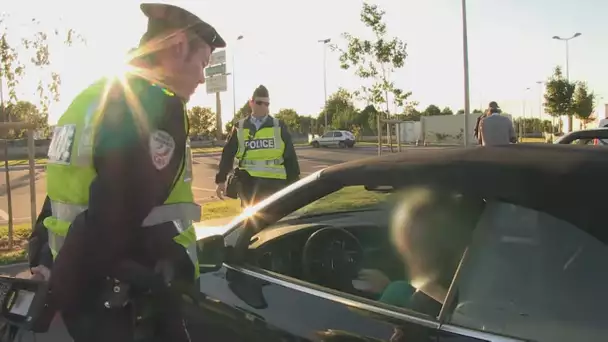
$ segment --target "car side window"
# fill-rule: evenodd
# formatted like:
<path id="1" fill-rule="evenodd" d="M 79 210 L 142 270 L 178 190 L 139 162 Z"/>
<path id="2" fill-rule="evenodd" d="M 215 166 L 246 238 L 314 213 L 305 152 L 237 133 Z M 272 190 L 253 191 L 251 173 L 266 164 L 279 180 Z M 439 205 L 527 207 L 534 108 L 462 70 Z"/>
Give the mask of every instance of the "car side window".
<path id="1" fill-rule="evenodd" d="M 586 139 L 588 138 L 582 139 L 584 138 L 578 138 L 580 139 L 576 139 L 569 143 L 572 145 L 593 145 L 593 140 L 591 139 Z"/>
<path id="2" fill-rule="evenodd" d="M 343 136 L 341 132 L 334 132 L 334 137 L 342 137 Z"/>
<path id="3" fill-rule="evenodd" d="M 321 137 L 324 138 L 328 138 L 333 137 L 333 133 L 331 132 L 329 132 L 325 134 Z"/>
<path id="4" fill-rule="evenodd" d="M 295 211 L 267 229 L 267 237 L 260 235 L 253 238 L 250 248 L 259 250 L 254 252 L 257 257 L 257 266 L 287 276 L 301 280 L 336 291 L 373 301 L 378 305 L 391 307 L 395 310 L 405 310 L 432 317 L 439 315 L 443 300 L 435 300 L 421 291 L 417 294 L 414 273 L 409 272 L 412 262 L 398 252 L 391 234 L 391 224 L 395 200 L 401 197 L 397 194 L 365 190 L 364 186 L 349 186 L 317 200 Z M 419 258 L 432 255 L 443 260 L 446 254 L 453 255 L 453 269 L 442 268 L 446 271 L 442 278 L 447 280 L 444 293 L 446 293 L 464 251 L 464 247 L 460 252 L 441 250 L 446 243 L 452 244 L 452 240 L 431 235 L 426 241 L 431 240 Z M 328 232 L 327 238 L 315 240 L 315 244 L 309 244 L 314 235 L 327 228 L 347 232 Z M 313 262 L 313 272 L 307 272 L 303 265 L 307 264 L 305 255 L 312 256 L 308 259 Z M 352 235 L 360 245 L 360 253 L 351 240 L 345 239 L 345 235 Z M 349 263 L 346 254 L 357 260 L 356 265 Z M 452 230 L 459 224 L 451 222 L 445 229 Z M 415 225 L 427 225 L 417 220 Z M 307 254 L 305 250 L 307 245 L 311 248 Z M 417 279 L 425 277 L 419 273 Z M 293 233 L 288 233 L 293 226 Z"/>
<path id="5" fill-rule="evenodd" d="M 608 301 L 608 262 L 608 248 L 605 244 L 573 225 L 542 212 L 506 203 L 492 203 L 487 205 L 480 221 L 457 281 L 456 304 L 450 319 L 451 323 L 469 328 L 535 341 L 605 341 L 608 334 L 608 311 L 605 306 Z"/>

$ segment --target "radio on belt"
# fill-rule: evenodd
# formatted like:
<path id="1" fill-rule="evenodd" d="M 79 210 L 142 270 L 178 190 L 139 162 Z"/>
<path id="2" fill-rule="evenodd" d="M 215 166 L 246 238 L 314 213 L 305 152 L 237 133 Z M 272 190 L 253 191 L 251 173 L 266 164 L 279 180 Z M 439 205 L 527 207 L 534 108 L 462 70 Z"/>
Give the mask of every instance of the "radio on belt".
<path id="1" fill-rule="evenodd" d="M 54 311 L 48 306 L 47 301 L 50 294 L 47 281 L 41 281 L 11 277 L 0 276 L 0 312 L 3 320 L 16 327 L 21 329 L 38 333 L 42 333 L 47 332 L 54 315 Z"/>

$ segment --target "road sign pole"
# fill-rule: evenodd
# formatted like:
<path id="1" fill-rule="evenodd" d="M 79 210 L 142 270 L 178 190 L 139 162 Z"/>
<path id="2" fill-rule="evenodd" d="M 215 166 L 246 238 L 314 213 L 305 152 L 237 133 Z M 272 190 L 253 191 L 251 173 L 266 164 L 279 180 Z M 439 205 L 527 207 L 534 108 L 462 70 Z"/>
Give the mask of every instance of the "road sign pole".
<path id="1" fill-rule="evenodd" d="M 221 108 L 221 99 L 220 92 L 216 92 L 216 138 L 219 142 L 223 137 L 222 133 L 223 131 L 222 127 Z"/>

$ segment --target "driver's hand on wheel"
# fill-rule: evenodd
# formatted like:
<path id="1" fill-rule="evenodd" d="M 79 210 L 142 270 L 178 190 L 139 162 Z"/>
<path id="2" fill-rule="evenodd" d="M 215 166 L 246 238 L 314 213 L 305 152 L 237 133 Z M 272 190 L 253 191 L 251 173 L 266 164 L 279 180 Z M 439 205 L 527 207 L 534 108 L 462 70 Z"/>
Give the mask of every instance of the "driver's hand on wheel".
<path id="1" fill-rule="evenodd" d="M 224 196 L 226 190 L 226 186 L 225 183 L 218 183 L 220 184 L 216 184 L 216 194 L 219 199 L 223 200 L 224 199 L 223 195 Z"/>
<path id="2" fill-rule="evenodd" d="M 50 279 L 51 273 L 50 269 L 45 266 L 40 265 L 32 268 L 31 269 L 32 277 L 31 275 L 30 279 L 35 280 L 40 280 L 47 281 Z"/>
<path id="3" fill-rule="evenodd" d="M 369 286 L 368 292 L 376 293 L 378 294 L 383 292 L 385 288 L 389 285 L 391 281 L 382 271 L 375 269 L 363 269 L 359 271 L 359 275 L 358 279 L 367 282 Z"/>

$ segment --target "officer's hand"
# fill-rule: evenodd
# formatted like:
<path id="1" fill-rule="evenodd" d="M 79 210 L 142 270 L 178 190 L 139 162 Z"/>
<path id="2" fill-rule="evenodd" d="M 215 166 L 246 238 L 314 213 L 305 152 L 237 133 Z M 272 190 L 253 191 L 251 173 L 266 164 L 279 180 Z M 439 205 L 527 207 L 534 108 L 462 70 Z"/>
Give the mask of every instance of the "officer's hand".
<path id="1" fill-rule="evenodd" d="M 50 269 L 44 266 L 40 265 L 35 267 L 31 268 L 32 275 L 30 279 L 47 281 L 50 279 L 51 273 Z"/>
<path id="2" fill-rule="evenodd" d="M 226 190 L 226 186 L 225 183 L 221 183 L 216 185 L 216 195 L 217 195 L 219 199 L 223 200 L 224 199 L 223 196 L 224 195 Z"/>

